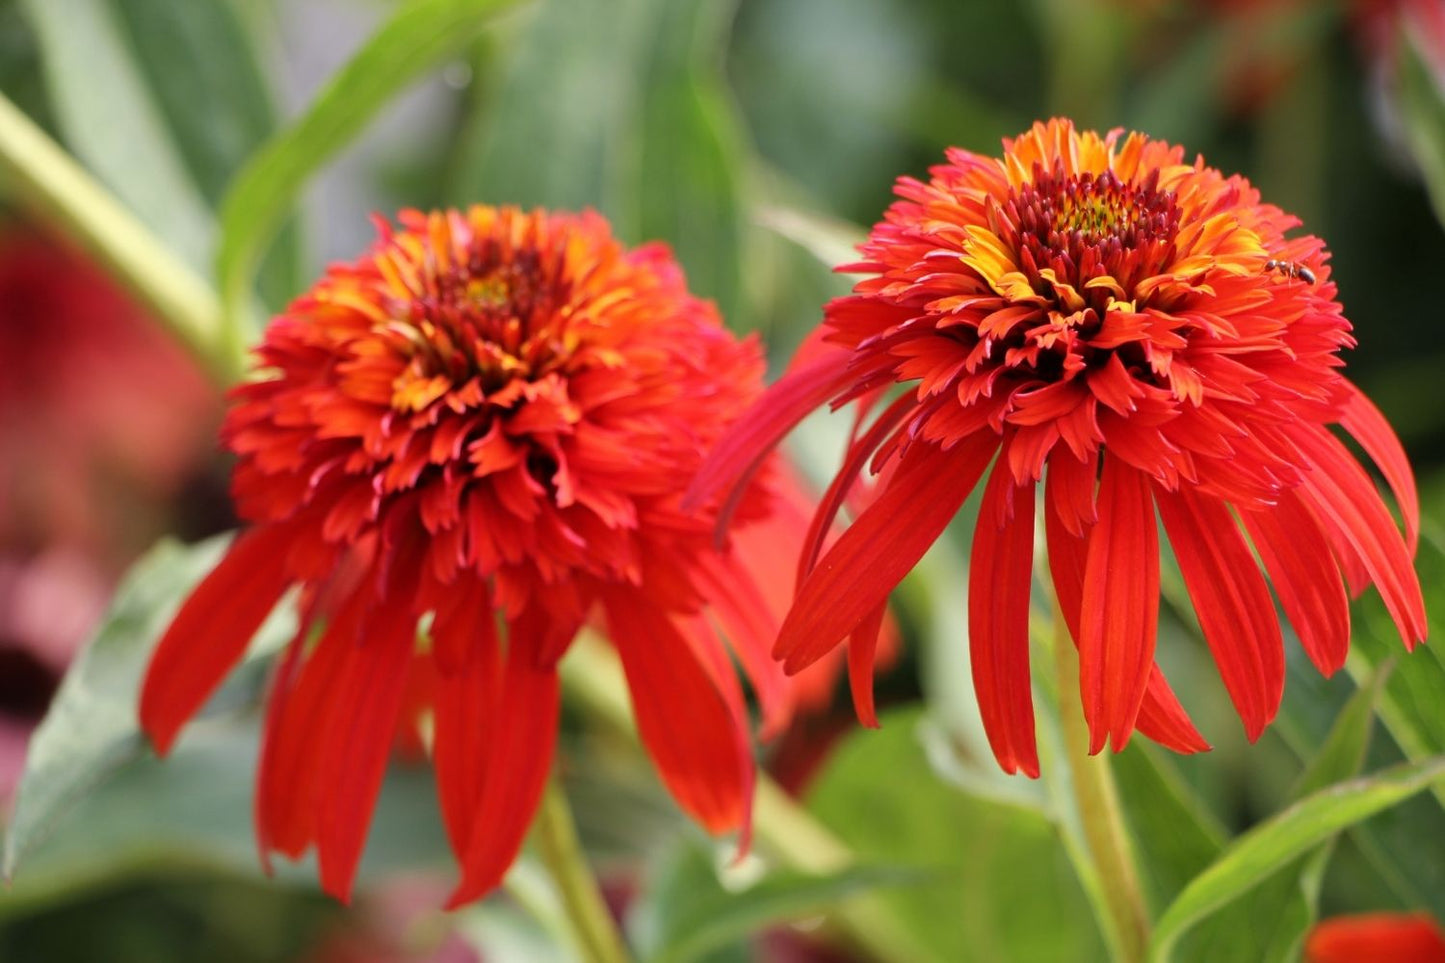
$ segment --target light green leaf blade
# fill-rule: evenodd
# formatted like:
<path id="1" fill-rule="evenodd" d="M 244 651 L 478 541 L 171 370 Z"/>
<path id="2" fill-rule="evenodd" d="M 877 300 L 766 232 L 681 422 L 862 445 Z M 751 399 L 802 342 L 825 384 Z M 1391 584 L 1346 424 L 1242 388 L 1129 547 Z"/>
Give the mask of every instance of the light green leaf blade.
<path id="1" fill-rule="evenodd" d="M 1398 105 L 1402 115 L 1405 139 L 1423 178 L 1437 218 L 1445 226 L 1445 90 L 1409 32 L 1403 32 L 1399 44 L 1398 85 Z"/>
<path id="2" fill-rule="evenodd" d="M 138 562 L 124 580 L 101 625 L 65 677 L 46 716 L 33 735 L 5 843 L 3 874 L 9 879 L 69 811 L 119 769 L 148 752 L 136 716 L 138 690 L 151 650 L 182 600 L 219 559 L 229 539 L 220 536 L 191 548 L 169 541 L 162 542 Z M 212 699 L 211 710 L 254 701 L 261 686 L 261 668 L 253 661 Z M 252 645 L 253 660 L 273 651 L 294 633 L 294 618 L 284 605 L 262 627 Z"/>
<path id="3" fill-rule="evenodd" d="M 724 885 L 711 850 L 686 838 L 654 872 L 645 897 L 630 916 L 629 929 L 647 963 L 689 963 L 774 925 L 820 913 L 839 901 L 872 888 L 918 881 L 920 873 L 899 867 L 857 866 L 823 876 L 776 869 L 734 892 Z"/>
<path id="4" fill-rule="evenodd" d="M 1445 778 L 1445 756 L 1437 756 L 1420 763 L 1405 763 L 1360 779 L 1330 787 L 1310 796 L 1236 838 L 1221 856 L 1184 889 L 1158 921 L 1151 943 L 1151 958 L 1160 961 L 1171 960 L 1175 943 L 1188 928 L 1212 910 L 1241 895 L 1294 858 L 1346 828 L 1406 799 Z"/>
<path id="5" fill-rule="evenodd" d="M 346 146 L 394 95 L 445 58 L 457 54 L 510 0 L 415 0 L 402 6 L 332 78 L 298 121 L 268 142 L 236 177 L 221 207 L 221 235 L 216 270 L 226 317 L 233 336 L 246 317 L 259 264 L 307 179 L 325 162 Z"/>
<path id="6" fill-rule="evenodd" d="M 176 252 L 194 267 L 203 267 L 210 253 L 215 229 L 207 206 L 167 128 L 166 119 L 149 88 L 116 7 L 107 0 L 21 0 L 40 44 L 46 83 L 55 119 L 68 145 L 80 160 Z"/>

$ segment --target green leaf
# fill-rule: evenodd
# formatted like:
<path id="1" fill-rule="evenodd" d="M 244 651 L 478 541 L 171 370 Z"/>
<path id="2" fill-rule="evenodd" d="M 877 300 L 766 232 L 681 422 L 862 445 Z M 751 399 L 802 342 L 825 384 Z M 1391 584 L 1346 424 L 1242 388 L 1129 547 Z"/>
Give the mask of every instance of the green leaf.
<path id="1" fill-rule="evenodd" d="M 856 733 L 838 748 L 809 796 L 809 808 L 864 860 L 915 866 L 931 874 L 919 884 L 880 892 L 876 899 L 888 906 L 927 955 L 918 959 L 969 961 L 1070 959 L 1080 961 L 1103 959 L 1104 950 L 1088 904 L 1051 820 L 1033 809 L 978 799 L 942 782 L 933 773 L 917 732 L 926 715 L 920 708 L 884 713 L 882 730 Z"/>
<path id="2" fill-rule="evenodd" d="M 117 11 L 107 0 L 21 0 L 43 51 L 43 66 L 55 118 L 72 152 L 193 267 L 203 265 L 211 246 L 213 227 L 208 209 L 190 177 L 127 42 Z"/>
<path id="3" fill-rule="evenodd" d="M 565 209 L 597 208 L 610 219 L 619 237 L 631 243 L 660 239 L 672 244 L 696 294 L 717 299 L 726 318 L 734 316 L 741 284 L 740 172 L 745 168 L 742 127 L 730 103 L 719 60 L 733 3 L 729 0 L 632 0 L 611 4 L 542 0 L 512 42 L 496 94 L 478 103 L 485 117 L 464 127 L 459 145 L 458 178 L 448 193 L 455 203 L 509 203 Z"/>
<path id="4" fill-rule="evenodd" d="M 1400 802 L 1445 778 L 1445 755 L 1417 763 L 1402 764 L 1364 778 L 1322 789 L 1238 837 L 1208 869 L 1198 875 L 1173 902 L 1157 923 L 1151 944 L 1151 958 L 1161 961 L 1171 960 L 1175 944 L 1184 932 L 1207 913 L 1248 891 L 1277 869 L 1334 834 Z"/>
<path id="5" fill-rule="evenodd" d="M 136 715 L 137 693 L 150 652 L 183 598 L 219 559 L 229 539 L 220 536 L 190 548 L 165 540 L 143 557 L 125 578 L 99 628 L 66 675 L 47 714 L 33 736 L 6 839 L 2 874 L 12 877 L 34 847 L 40 844 L 75 805 L 94 792 L 108 776 L 147 753 Z M 254 701 L 263 683 L 259 660 L 277 648 L 294 633 L 294 617 L 284 605 L 258 631 L 248 662 L 208 705 L 212 712 Z"/>
<path id="6" fill-rule="evenodd" d="M 394 95 L 446 57 L 457 54 L 509 0 L 417 0 L 401 5 L 391 17 L 336 74 L 297 122 L 267 143 L 236 178 L 222 203 L 220 248 L 215 269 L 230 332 L 239 331 L 250 308 L 252 286 L 262 258 L 309 176 L 351 141 Z"/>
<path id="7" fill-rule="evenodd" d="M 1434 72 L 1409 32 L 1403 30 L 1400 38 L 1398 65 L 1398 104 L 1402 117 L 1406 142 L 1425 182 L 1437 219 L 1445 226 L 1445 93 Z"/>
<path id="8" fill-rule="evenodd" d="M 1145 740 L 1134 740 L 1126 751 L 1112 757 L 1114 773 L 1127 818 L 1135 838 L 1148 843 L 1137 848 L 1148 893 L 1154 906 L 1165 905 L 1195 876 L 1216 859 L 1227 838 L 1227 832 L 1181 776 L 1172 756 Z"/>
<path id="9" fill-rule="evenodd" d="M 751 864 L 719 870 L 712 850 L 688 836 L 658 867 L 649 880 L 644 898 L 629 917 L 629 930 L 644 960 L 653 963 L 687 963 L 754 934 L 767 927 L 818 914 L 843 899 L 876 887 L 917 881 L 921 874 L 900 867 L 860 866 L 825 875 L 810 875 L 787 870 L 773 870 L 747 885 L 729 887 L 723 880 L 747 875 Z"/>

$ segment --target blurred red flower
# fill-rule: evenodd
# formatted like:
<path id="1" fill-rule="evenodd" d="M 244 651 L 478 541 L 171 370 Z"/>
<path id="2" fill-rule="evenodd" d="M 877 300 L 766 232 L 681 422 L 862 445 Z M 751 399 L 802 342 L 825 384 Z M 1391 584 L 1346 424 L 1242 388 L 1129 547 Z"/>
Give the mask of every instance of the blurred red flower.
<path id="1" fill-rule="evenodd" d="M 1423 913 L 1382 913 L 1331 918 L 1320 922 L 1308 936 L 1304 953 L 1305 963 L 1445 963 L 1445 934 L 1431 917 Z"/>
<path id="2" fill-rule="evenodd" d="M 141 722 L 161 753 L 224 675 L 288 586 L 302 586 L 302 628 L 278 666 L 269 702 L 255 811 L 260 846 L 294 856 L 315 844 L 324 888 L 347 898 L 393 738 L 405 719 L 418 619 L 432 616 L 421 661 L 430 662 L 435 765 L 444 822 L 463 870 L 454 905 L 495 887 L 517 853 L 550 767 L 558 716 L 557 661 L 595 610 L 622 659 L 643 741 L 679 804 L 714 832 L 746 827 L 754 774 L 742 689 L 708 613 L 717 619 L 757 689 L 765 711 L 777 713 L 786 680 L 767 652 L 778 625 L 749 566 L 769 538 L 788 537 L 788 514 L 769 515 L 778 484 L 772 475 L 737 498 L 739 549 L 714 550 L 715 504 L 694 515 L 680 509 L 681 492 L 720 433 L 761 391 L 762 358 L 755 342 L 735 340 L 711 305 L 688 295 L 680 269 L 660 244 L 624 250 L 601 217 L 476 207 L 464 212 L 409 213 L 359 262 L 337 266 L 271 324 L 259 349 L 256 380 L 235 390 L 222 437 L 239 458 L 232 487 L 242 517 L 253 523 L 185 603 L 155 653 L 141 697 Z"/>
<path id="3" fill-rule="evenodd" d="M 112 580 L 133 555 L 166 527 L 166 505 L 208 455 L 220 396 L 148 315 L 85 257 L 21 221 L 0 222 L 0 808 L 20 778 L 31 729 L 44 714 L 62 672 L 103 611 Z"/>
<path id="4" fill-rule="evenodd" d="M 791 672 L 812 663 L 869 617 L 945 528 L 991 465 L 973 543 L 969 590 L 970 647 L 976 691 L 990 742 L 1003 769 L 1037 775 L 1028 636 L 1037 483 L 1047 474 L 1044 511 L 1052 583 L 1080 658 L 1082 699 L 1094 750 L 1123 747 L 1135 729 L 1180 752 L 1207 749 L 1154 663 L 1159 578 L 1158 509 L 1217 665 L 1250 737 L 1256 738 L 1277 712 L 1285 673 L 1280 625 L 1251 541 L 1309 657 L 1328 675 L 1343 663 L 1349 642 L 1348 594 L 1376 584 L 1407 645 L 1426 635 L 1420 585 L 1410 563 L 1419 525 L 1414 480 L 1399 442 L 1375 407 L 1339 373 L 1339 349 L 1353 345 L 1318 237 L 1284 235 L 1298 221 L 1265 203 L 1245 180 L 1184 159 L 1182 149 L 1138 135 L 1078 133 L 1067 120 L 1052 120 L 1006 143 L 1001 161 L 954 148 L 927 183 L 903 177 L 896 201 L 862 247 L 863 261 L 843 268 L 868 276 L 827 308 L 821 338 L 742 418 L 713 452 L 688 495 L 701 504 L 731 487 L 813 408 L 860 399 L 883 408 L 855 440 L 823 501 L 812 532 L 824 531 L 866 464 L 882 476 L 879 494 L 828 552 L 814 538 L 803 555 L 810 572 L 780 632 L 775 651 Z M 1337 423 L 1357 439 L 1392 484 L 1406 519 L 1403 539 L 1369 476 L 1327 426 Z"/>

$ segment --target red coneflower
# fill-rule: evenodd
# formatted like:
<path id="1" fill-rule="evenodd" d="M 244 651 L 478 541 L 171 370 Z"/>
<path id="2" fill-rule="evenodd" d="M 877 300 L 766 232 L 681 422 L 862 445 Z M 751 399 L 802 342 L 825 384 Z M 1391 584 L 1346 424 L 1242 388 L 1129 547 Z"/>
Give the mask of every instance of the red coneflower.
<path id="1" fill-rule="evenodd" d="M 815 537 L 805 548 L 806 577 L 774 649 L 791 672 L 809 664 L 864 622 L 940 534 L 992 463 L 973 543 L 969 590 L 970 647 L 976 690 L 990 742 L 1004 769 L 1038 774 L 1030 685 L 1028 624 L 1037 483 L 1047 475 L 1043 501 L 1052 584 L 1078 653 L 1091 750 L 1122 747 L 1135 729 L 1180 752 L 1207 749 L 1153 662 L 1159 587 L 1158 510 L 1216 662 L 1250 738 L 1257 737 L 1278 710 L 1285 670 L 1280 626 L 1255 551 L 1307 653 L 1325 674 L 1344 663 L 1349 637 L 1347 594 L 1376 584 L 1407 645 L 1425 637 L 1420 586 L 1410 564 L 1419 520 L 1413 477 L 1399 443 L 1378 411 L 1339 372 L 1339 349 L 1353 345 L 1318 238 L 1284 236 L 1298 221 L 1261 201 L 1247 181 L 1183 159 L 1183 149 L 1136 135 L 1078 133 L 1067 120 L 1052 120 L 1006 143 L 1001 161 L 954 148 L 928 183 L 901 178 L 897 200 L 861 248 L 864 260 L 843 269 L 869 275 L 828 307 L 821 338 L 725 437 L 691 487 L 693 501 L 734 485 L 807 413 L 825 402 L 884 406 L 852 445 L 811 530 L 823 532 L 865 464 L 883 475 L 880 493 L 825 555 Z M 1337 423 L 1357 439 L 1393 485 L 1408 536 L 1402 538 L 1370 478 L 1327 426 Z M 887 388 L 899 382 L 909 389 L 885 405 Z"/>
<path id="2" fill-rule="evenodd" d="M 233 492 L 249 528 L 185 603 L 154 654 L 141 698 L 141 723 L 161 753 L 221 679 L 288 586 L 301 586 L 301 629 L 277 667 L 269 700 L 257 791 L 256 824 L 261 849 L 295 856 L 315 844 L 326 890 L 347 897 L 393 738 L 409 718 L 408 676 L 424 664 L 433 711 L 433 756 L 444 822 L 463 871 L 454 904 L 474 898 L 497 884 L 517 852 L 550 767 L 559 711 L 556 663 L 586 619 L 598 612 L 625 670 L 642 738 L 679 803 L 713 832 L 745 827 L 754 775 L 741 688 L 709 617 L 724 629 L 775 721 L 785 679 L 767 654 L 778 621 L 749 603 L 763 594 L 737 553 L 712 548 L 715 511 L 690 514 L 679 508 L 682 490 L 722 431 L 761 391 L 762 358 L 755 342 L 735 340 L 710 304 L 689 295 L 677 264 L 660 244 L 624 250 L 601 217 L 478 207 L 462 212 L 408 213 L 356 264 L 337 266 L 269 326 L 258 353 L 258 379 L 235 390 L 222 437 L 236 456 Z M 771 491 L 759 485 L 741 500 L 753 531 L 770 527 Z M 432 616 L 424 645 L 417 647 L 418 620 Z"/>

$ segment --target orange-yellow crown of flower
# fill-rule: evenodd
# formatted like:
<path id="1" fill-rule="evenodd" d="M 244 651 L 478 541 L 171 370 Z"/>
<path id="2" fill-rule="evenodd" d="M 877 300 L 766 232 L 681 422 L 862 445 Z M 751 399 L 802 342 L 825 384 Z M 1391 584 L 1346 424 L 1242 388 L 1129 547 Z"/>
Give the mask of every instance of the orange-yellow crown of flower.
<path id="1" fill-rule="evenodd" d="M 954 149 L 926 182 L 901 179 L 898 200 L 861 249 L 865 259 L 848 268 L 871 275 L 828 308 L 830 339 L 856 351 L 854 368 L 887 371 L 900 381 L 918 381 L 918 428 L 926 439 L 948 442 L 985 426 L 1017 437 L 1009 447 L 1010 466 L 1018 480 L 1038 479 L 1050 451 L 1062 444 L 1082 461 L 1103 447 L 1172 488 L 1182 481 L 1245 504 L 1264 504 L 1298 483 L 1298 467 L 1274 443 L 1277 424 L 1331 421 L 1343 399 L 1337 351 L 1352 344 L 1317 237 L 1285 238 L 1297 220 L 1264 203 L 1246 181 L 1182 159 L 1182 149 L 1136 134 L 1079 132 L 1066 120 L 1052 120 L 1006 143 L 1001 160 Z"/>
<path id="2" fill-rule="evenodd" d="M 636 582 L 650 530 L 705 542 L 708 518 L 690 519 L 675 509 L 675 495 L 698 465 L 699 453 L 756 393 L 762 364 L 755 344 L 737 341 L 721 327 L 712 305 L 690 296 L 666 248 L 653 244 L 629 252 L 611 237 L 603 218 L 476 206 L 465 212 L 402 213 L 398 232 L 386 227 L 375 249 L 357 263 L 337 266 L 272 324 L 258 353 L 261 379 L 238 389 L 226 428 L 227 443 L 240 456 L 234 485 L 243 516 L 252 521 L 293 521 L 315 537 L 302 540 L 291 561 L 301 571 L 326 572 L 341 548 L 421 519 L 430 571 L 445 583 L 460 569 L 504 577 L 501 598 L 514 611 L 535 583 L 555 583 L 578 573 Z"/>

